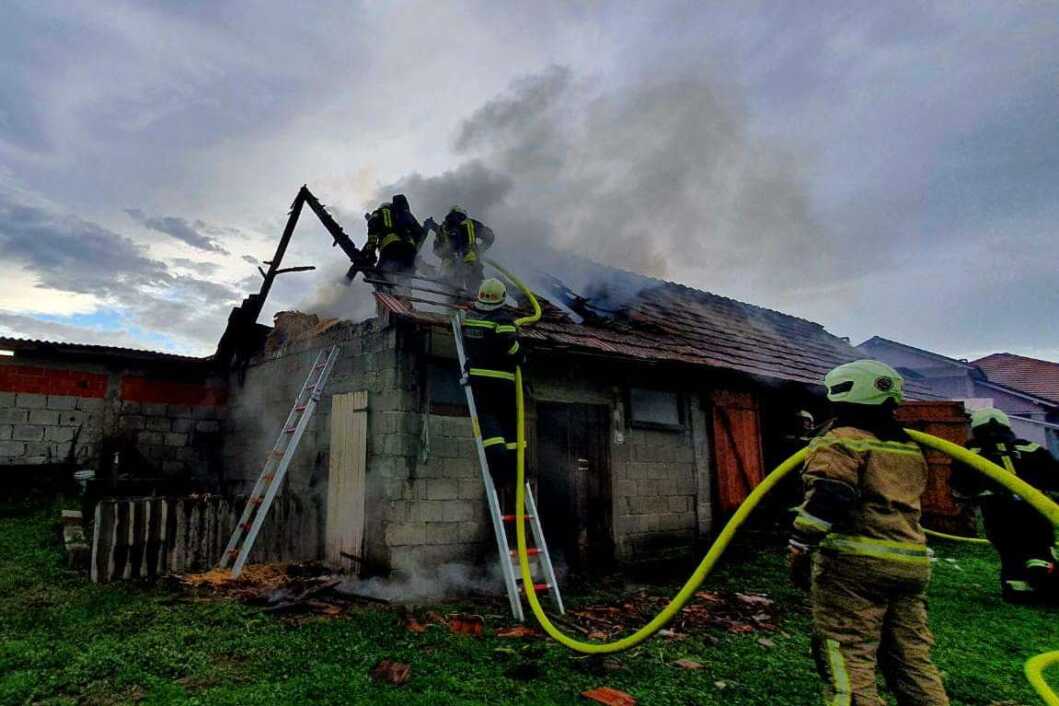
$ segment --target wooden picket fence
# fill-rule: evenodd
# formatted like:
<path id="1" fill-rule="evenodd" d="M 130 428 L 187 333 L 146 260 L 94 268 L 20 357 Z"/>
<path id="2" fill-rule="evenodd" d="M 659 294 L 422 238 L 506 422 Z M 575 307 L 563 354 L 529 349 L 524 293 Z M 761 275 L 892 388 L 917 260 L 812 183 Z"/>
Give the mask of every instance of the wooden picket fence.
<path id="1" fill-rule="evenodd" d="M 93 582 L 104 583 L 121 579 L 150 578 L 170 574 L 206 571 L 216 565 L 239 518 L 245 498 L 230 500 L 223 496 L 118 498 L 101 500 L 96 506 L 92 545 L 91 577 Z M 250 557 L 251 563 L 311 560 L 321 558 L 323 544 L 321 511 L 313 500 L 295 495 L 283 495 L 276 498 Z"/>

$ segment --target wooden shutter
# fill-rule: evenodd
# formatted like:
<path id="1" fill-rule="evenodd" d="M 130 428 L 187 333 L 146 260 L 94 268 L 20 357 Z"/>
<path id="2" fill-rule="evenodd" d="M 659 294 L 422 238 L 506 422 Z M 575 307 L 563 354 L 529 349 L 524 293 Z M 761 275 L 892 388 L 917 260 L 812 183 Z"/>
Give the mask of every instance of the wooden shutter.
<path id="1" fill-rule="evenodd" d="M 733 512 L 764 477 L 758 405 L 752 394 L 717 390 L 712 393 L 712 423 L 715 469 L 717 480 L 718 507 L 722 513 Z"/>
<path id="2" fill-rule="evenodd" d="M 365 521 L 365 479 L 368 391 L 334 395 L 332 399 L 331 424 L 325 558 L 333 566 L 347 566 L 353 561 L 353 572 L 360 573 Z"/>

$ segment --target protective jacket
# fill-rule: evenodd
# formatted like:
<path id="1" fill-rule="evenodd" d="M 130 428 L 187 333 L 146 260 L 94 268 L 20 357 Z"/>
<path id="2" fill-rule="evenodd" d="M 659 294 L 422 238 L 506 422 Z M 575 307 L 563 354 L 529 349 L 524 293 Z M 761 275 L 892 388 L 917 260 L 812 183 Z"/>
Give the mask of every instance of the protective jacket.
<path id="1" fill-rule="evenodd" d="M 486 250 L 494 243 L 495 235 L 491 229 L 480 221 L 470 218 L 465 218 L 456 223 L 446 220 L 436 238 L 434 245 L 434 253 L 443 260 L 456 260 L 468 264 L 477 263 L 481 252 Z"/>
<path id="2" fill-rule="evenodd" d="M 1019 595 L 1044 590 L 1051 594 L 1059 594 L 1059 573 L 1056 569 L 1055 533 L 1052 524 L 1024 501 L 1003 486 L 972 470 L 958 466 L 949 483 L 957 500 L 976 504 L 981 508 L 986 534 L 1001 558 L 1001 585 L 1005 598 L 1017 600 Z M 1010 435 L 980 443 L 973 440 L 968 444 L 969 450 L 982 456 L 1052 497 L 1059 497 L 1059 464 L 1044 447 Z"/>
<path id="3" fill-rule="evenodd" d="M 412 213 L 407 209 L 384 206 L 377 209 L 368 216 L 368 230 L 367 251 L 372 252 L 378 250 L 380 260 L 395 259 L 407 264 L 413 262 L 424 237 L 424 230 Z"/>
<path id="4" fill-rule="evenodd" d="M 494 481 L 498 487 L 513 486 L 514 480 L 516 442 L 515 369 L 524 359 L 513 312 L 504 307 L 489 312 L 471 311 L 463 322 L 462 332 L 467 360 L 467 375 L 475 398 L 478 415 L 478 425 Z"/>
<path id="5" fill-rule="evenodd" d="M 912 441 L 882 441 L 870 432 L 851 427 L 838 427 L 811 441 L 803 473 L 803 482 L 806 490 L 805 501 L 798 509 L 794 524 L 795 539 L 809 546 L 817 546 L 829 553 L 867 557 L 913 566 L 921 566 L 925 572 L 929 565 L 924 534 L 919 522 L 921 513 L 920 497 L 926 488 L 927 466 L 921 451 Z"/>

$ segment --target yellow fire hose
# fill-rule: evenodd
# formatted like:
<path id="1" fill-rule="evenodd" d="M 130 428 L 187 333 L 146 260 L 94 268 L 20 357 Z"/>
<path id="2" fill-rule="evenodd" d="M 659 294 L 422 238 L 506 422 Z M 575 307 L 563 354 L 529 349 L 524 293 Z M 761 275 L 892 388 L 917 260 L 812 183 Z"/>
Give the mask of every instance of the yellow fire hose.
<path id="1" fill-rule="evenodd" d="M 963 536 L 950 534 L 924 528 L 925 534 L 931 537 L 952 541 L 976 544 L 990 544 L 989 540 L 984 538 Z"/>
<path id="2" fill-rule="evenodd" d="M 613 653 L 629 649 L 643 642 L 660 630 L 688 603 L 730 544 L 737 531 L 764 497 L 789 474 L 802 465 L 808 449 L 801 449 L 780 464 L 754 489 L 729 520 L 697 568 L 677 594 L 658 615 L 634 633 L 610 643 L 597 643 L 582 641 L 566 635 L 554 625 L 543 610 L 535 590 L 527 551 L 525 517 L 525 450 L 524 395 L 521 369 L 516 367 L 515 380 L 517 420 L 516 536 L 520 571 L 529 604 L 542 629 L 553 639 L 571 649 L 586 654 Z M 1059 528 L 1059 506 L 1042 493 L 1006 470 L 982 457 L 946 440 L 914 430 L 906 429 L 910 437 L 920 445 L 942 452 L 998 482 L 1025 500 Z M 1029 682 L 1048 706 L 1059 706 L 1059 696 L 1044 680 L 1043 673 L 1045 669 L 1059 662 L 1059 650 L 1035 656 L 1027 661 L 1024 669 Z M 541 308 L 535 296 L 519 279 L 491 260 L 486 260 L 519 288 L 534 307 L 534 314 L 518 320 L 519 325 L 534 323 L 541 318 Z M 938 537 L 963 540 L 977 539 L 933 533 Z"/>

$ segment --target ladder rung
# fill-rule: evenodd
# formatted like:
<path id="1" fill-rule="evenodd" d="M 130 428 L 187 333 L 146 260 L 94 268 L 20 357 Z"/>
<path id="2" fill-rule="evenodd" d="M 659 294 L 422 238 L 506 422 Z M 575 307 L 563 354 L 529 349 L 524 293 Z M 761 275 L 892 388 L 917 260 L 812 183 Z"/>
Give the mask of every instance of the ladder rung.
<path id="1" fill-rule="evenodd" d="M 540 555 L 541 551 L 539 548 L 527 548 L 526 552 L 528 556 L 535 556 Z M 509 550 L 512 557 L 518 557 L 518 549 Z"/>
<path id="2" fill-rule="evenodd" d="M 300 404 L 295 406 L 294 410 L 300 412 L 305 410 L 307 406 L 307 404 Z"/>
<path id="3" fill-rule="evenodd" d="M 271 455 L 275 457 L 280 458 L 284 455 L 285 451 L 284 449 L 274 449 L 271 453 Z"/>
<path id="4" fill-rule="evenodd" d="M 252 523 L 248 522 L 244 523 L 241 523 L 240 526 L 244 531 L 249 531 L 252 525 Z"/>
<path id="5" fill-rule="evenodd" d="M 286 433 L 292 433 L 297 430 L 295 429 L 298 427 L 294 426 L 296 427 L 288 427 L 284 429 L 285 434 Z"/>
<path id="6" fill-rule="evenodd" d="M 255 506 L 259 506 L 264 502 L 264 498 L 262 497 L 253 497 L 255 498 L 251 498 L 250 502 Z"/>
<path id="7" fill-rule="evenodd" d="M 516 518 L 516 514 L 506 514 L 501 516 L 502 521 L 507 522 L 513 522 Z M 522 515 L 526 519 L 534 519 L 534 515 Z"/>
<path id="8" fill-rule="evenodd" d="M 551 589 L 550 584 L 544 583 L 534 583 L 533 587 L 535 591 L 547 591 Z M 520 586 L 519 590 L 524 593 L 525 589 L 524 586 Z"/>

